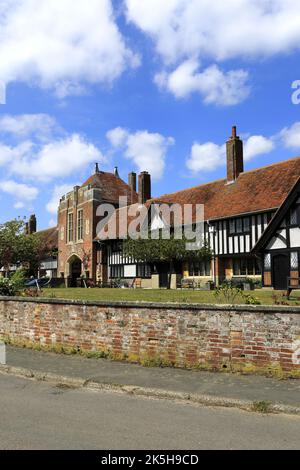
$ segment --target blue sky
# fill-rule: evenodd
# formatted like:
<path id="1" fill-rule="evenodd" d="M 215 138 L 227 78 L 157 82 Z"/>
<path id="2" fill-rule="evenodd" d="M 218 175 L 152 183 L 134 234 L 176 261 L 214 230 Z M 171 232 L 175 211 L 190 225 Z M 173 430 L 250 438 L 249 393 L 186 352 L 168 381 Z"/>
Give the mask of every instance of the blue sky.
<path id="1" fill-rule="evenodd" d="M 109 172 L 117 165 L 121 176 L 126 180 L 129 171 L 149 170 L 153 176 L 153 194 L 157 195 L 196 185 L 225 176 L 225 143 L 234 124 L 245 143 L 245 165 L 247 170 L 300 155 L 300 106 L 292 102 L 292 83 L 299 79 L 300 7 L 298 0 L 231 0 L 214 4 L 206 0 L 88 0 L 77 0 L 75 5 L 71 0 L 0 0 L 0 80 L 6 89 L 6 103 L 0 105 L 0 182 L 1 222 L 14 217 L 37 213 L 39 228 L 45 228 L 55 223 L 58 197 L 93 173 L 94 162 L 99 161 L 102 169 Z"/>

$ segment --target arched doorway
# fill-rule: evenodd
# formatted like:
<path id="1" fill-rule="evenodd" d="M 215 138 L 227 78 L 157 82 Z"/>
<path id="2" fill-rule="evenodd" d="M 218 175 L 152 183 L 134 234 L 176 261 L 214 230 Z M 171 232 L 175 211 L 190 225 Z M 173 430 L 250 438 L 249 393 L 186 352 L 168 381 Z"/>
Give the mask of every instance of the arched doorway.
<path id="1" fill-rule="evenodd" d="M 74 255 L 69 261 L 69 269 L 70 283 L 71 287 L 77 287 L 77 279 L 81 277 L 82 271 L 82 262 L 79 257 L 78 257 Z"/>

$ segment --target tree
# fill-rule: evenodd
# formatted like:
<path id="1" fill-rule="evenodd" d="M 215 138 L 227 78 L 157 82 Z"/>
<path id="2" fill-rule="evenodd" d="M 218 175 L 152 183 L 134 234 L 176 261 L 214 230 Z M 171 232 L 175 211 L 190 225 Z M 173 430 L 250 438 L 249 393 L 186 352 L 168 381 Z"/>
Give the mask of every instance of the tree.
<path id="1" fill-rule="evenodd" d="M 169 290 L 171 286 L 171 279 L 174 269 L 174 261 L 209 261 L 212 257 L 212 253 L 208 246 L 205 244 L 202 248 L 193 250 L 187 250 L 187 243 L 192 243 L 184 238 L 176 240 L 172 234 L 170 239 L 163 239 L 160 231 L 159 238 L 153 239 L 153 232 L 150 232 L 148 239 L 128 239 L 124 241 L 123 249 L 126 255 L 140 262 L 155 263 L 165 262 L 169 263 L 168 284 Z"/>
<path id="2" fill-rule="evenodd" d="M 41 260 L 45 254 L 45 248 L 40 238 L 37 234 L 27 235 L 24 230 L 25 225 L 23 220 L 13 220 L 0 225 L 0 268 L 4 268 L 6 275 L 9 271 L 11 266 L 13 265 L 26 267 L 26 269 L 34 271 L 37 269 Z"/>

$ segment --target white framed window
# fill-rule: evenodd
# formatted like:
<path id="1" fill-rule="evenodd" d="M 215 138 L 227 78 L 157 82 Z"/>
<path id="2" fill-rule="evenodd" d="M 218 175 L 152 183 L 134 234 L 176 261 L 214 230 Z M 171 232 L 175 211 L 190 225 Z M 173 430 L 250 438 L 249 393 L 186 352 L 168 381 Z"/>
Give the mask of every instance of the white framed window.
<path id="1" fill-rule="evenodd" d="M 83 240 L 83 210 L 81 209 L 82 210 L 78 210 L 77 217 L 77 240 Z"/>

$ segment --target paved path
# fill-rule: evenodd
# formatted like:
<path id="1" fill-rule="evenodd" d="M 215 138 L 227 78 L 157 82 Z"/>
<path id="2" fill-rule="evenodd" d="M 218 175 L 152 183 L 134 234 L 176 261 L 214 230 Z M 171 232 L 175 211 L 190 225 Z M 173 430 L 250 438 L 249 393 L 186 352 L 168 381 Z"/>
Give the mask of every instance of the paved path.
<path id="1" fill-rule="evenodd" d="M 273 415 L 265 416 L 233 409 L 203 407 L 162 400 L 132 397 L 106 392 L 97 392 L 81 389 L 62 389 L 48 384 L 0 374 L 0 449 L 99 449 L 108 450 L 121 449 L 125 450 L 152 449 L 300 449 L 300 416 Z"/>
<path id="2" fill-rule="evenodd" d="M 25 368 L 37 371 L 52 373 L 63 376 L 80 378 L 100 383 L 124 385 L 132 385 L 141 387 L 193 394 L 202 394 L 210 396 L 251 401 L 268 401 L 274 403 L 279 403 L 296 407 L 300 407 L 300 380 L 279 380 L 256 376 L 242 376 L 234 374 L 193 371 L 165 368 L 146 368 L 136 365 L 110 361 L 103 359 L 88 359 L 78 356 L 66 356 L 11 347 L 7 347 L 7 361 L 8 365 Z"/>

